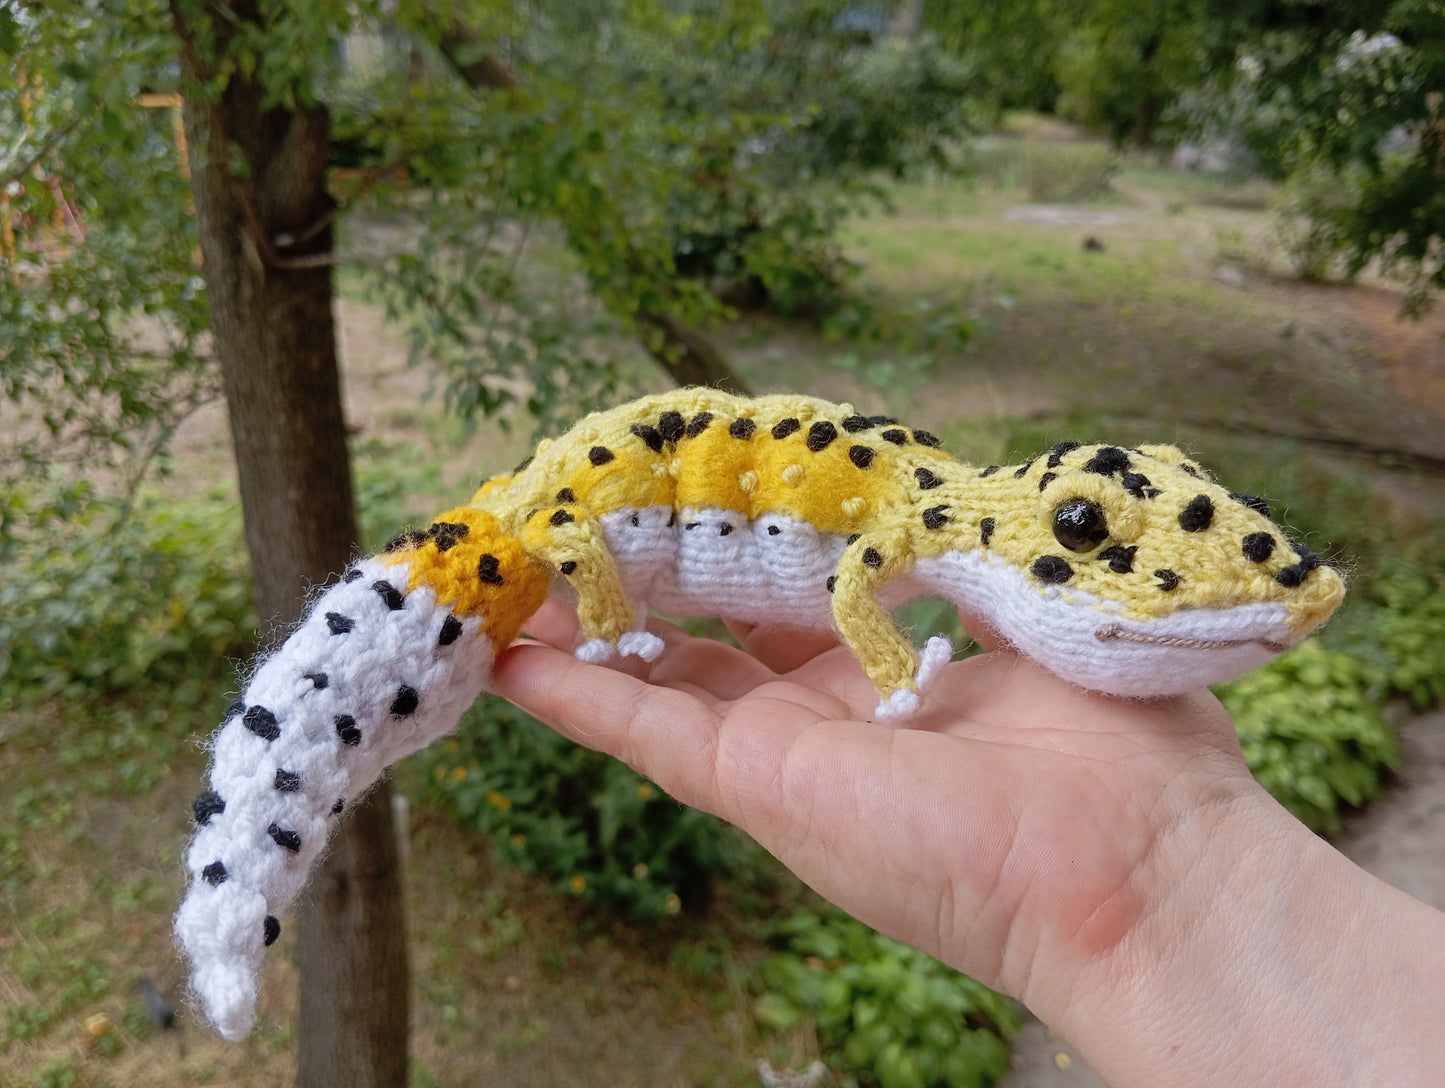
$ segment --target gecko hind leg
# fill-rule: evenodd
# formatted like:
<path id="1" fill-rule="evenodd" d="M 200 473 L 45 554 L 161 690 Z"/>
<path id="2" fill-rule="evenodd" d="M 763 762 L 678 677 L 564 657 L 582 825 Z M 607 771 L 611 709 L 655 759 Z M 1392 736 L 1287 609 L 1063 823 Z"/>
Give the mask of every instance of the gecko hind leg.
<path id="1" fill-rule="evenodd" d="M 550 511 L 540 510 L 527 522 L 522 535 L 528 549 L 540 556 L 567 579 L 577 594 L 577 613 L 584 640 L 574 652 L 579 660 L 600 665 L 620 656 L 635 656 L 651 662 L 663 651 L 663 640 L 642 628 L 647 612 L 635 606 L 625 591 L 615 562 L 606 545 L 600 525 L 588 513 L 571 503 Z"/>

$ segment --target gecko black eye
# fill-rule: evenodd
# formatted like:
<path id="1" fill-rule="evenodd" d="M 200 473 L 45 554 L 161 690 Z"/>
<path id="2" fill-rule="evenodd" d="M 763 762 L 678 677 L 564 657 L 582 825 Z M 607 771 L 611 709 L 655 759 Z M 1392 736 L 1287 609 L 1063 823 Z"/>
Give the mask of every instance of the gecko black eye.
<path id="1" fill-rule="evenodd" d="M 1083 498 L 1073 498 L 1062 503 L 1055 511 L 1052 525 L 1053 533 L 1059 544 L 1072 551 L 1081 552 L 1088 551 L 1103 541 L 1109 535 L 1104 511 L 1098 504 Z"/>

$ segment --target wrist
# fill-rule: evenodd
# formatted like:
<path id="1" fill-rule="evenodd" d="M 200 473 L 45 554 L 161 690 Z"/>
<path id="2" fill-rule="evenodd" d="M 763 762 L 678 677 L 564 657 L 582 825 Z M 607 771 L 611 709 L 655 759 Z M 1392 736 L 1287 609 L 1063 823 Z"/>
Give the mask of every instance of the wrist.
<path id="1" fill-rule="evenodd" d="M 1142 887 L 1153 889 L 1137 924 L 1115 950 L 1085 965 L 1053 1022 L 1115 1088 L 1133 1084 L 1314 1086 L 1424 1083 L 1425 1069 L 1439 1069 L 1444 1045 L 1423 1014 L 1416 1033 L 1402 999 L 1415 1002 L 1419 1014 L 1445 1004 L 1445 917 L 1358 869 L 1253 785 L 1212 806 L 1193 809 L 1167 826 L 1138 877 Z"/>

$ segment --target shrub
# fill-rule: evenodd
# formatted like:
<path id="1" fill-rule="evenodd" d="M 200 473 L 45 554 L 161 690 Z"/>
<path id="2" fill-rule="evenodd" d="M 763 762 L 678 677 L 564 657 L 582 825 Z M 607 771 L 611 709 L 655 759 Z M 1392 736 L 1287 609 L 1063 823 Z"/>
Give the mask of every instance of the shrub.
<path id="1" fill-rule="evenodd" d="M 1311 829 L 1328 833 L 1340 830 L 1342 805 L 1358 806 L 1379 795 L 1382 776 L 1398 763 L 1399 754 L 1394 732 L 1382 712 L 1380 669 L 1354 655 L 1327 649 L 1317 640 L 1309 640 L 1266 665 L 1220 688 L 1219 695 L 1234 717 L 1247 763 L 1258 782 Z"/>
<path id="2" fill-rule="evenodd" d="M 833 1068 L 857 1075 L 858 1082 L 888 1088 L 979 1088 L 996 1083 L 1009 1068 L 1008 1040 L 1020 1029 L 1020 1008 L 1011 1000 L 916 950 L 879 934 L 859 922 L 834 911 L 822 915 L 802 911 L 779 923 L 778 933 L 787 938 L 787 948 L 762 965 L 761 975 L 766 991 L 756 1004 L 756 1014 L 767 1027 L 787 1030 L 811 1018 L 826 1060 Z"/>
<path id="3" fill-rule="evenodd" d="M 18 488 L 6 498 L 0 552 L 10 574 L 0 585 L 0 708 L 58 695 L 71 699 L 95 697 L 150 684 L 171 685 L 173 702 L 194 703 L 203 698 L 229 655 L 246 650 L 254 624 L 236 504 L 214 497 L 183 506 L 165 506 L 143 497 L 131 507 L 119 500 L 101 498 L 89 484 Z"/>
<path id="4" fill-rule="evenodd" d="M 615 759 L 578 746 L 503 701 L 485 697 L 466 714 L 456 736 L 418 756 L 426 775 L 426 797 L 451 811 L 462 824 L 488 834 L 500 861 L 549 878 L 560 892 L 646 920 L 664 917 L 705 902 L 712 875 L 731 869 L 742 847 L 736 833 L 714 817 L 678 804 L 654 785 Z"/>

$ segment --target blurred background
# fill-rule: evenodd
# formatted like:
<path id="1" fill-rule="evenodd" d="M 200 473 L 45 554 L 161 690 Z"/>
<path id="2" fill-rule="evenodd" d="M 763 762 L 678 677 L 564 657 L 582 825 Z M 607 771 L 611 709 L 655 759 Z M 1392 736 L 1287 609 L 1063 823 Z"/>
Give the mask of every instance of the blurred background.
<path id="1" fill-rule="evenodd" d="M 0 1 L 0 886 L 0 1085 L 260 1085 L 317 1082 L 296 1017 L 297 929 L 289 926 L 265 967 L 260 1027 L 244 1044 L 224 1044 L 190 1017 L 169 930 L 207 735 L 238 690 L 247 658 L 294 617 L 306 585 L 451 504 L 585 411 L 682 383 L 815 394 L 928 427 L 962 460 L 1007 464 L 1063 439 L 1179 443 L 1352 576 L 1349 603 L 1322 636 L 1223 689 L 1256 777 L 1301 819 L 1396 884 L 1445 909 L 1445 636 L 1445 314 L 1445 10 L 1424 0 L 828 2 L 265 0 Z M 412 980 L 395 1028 L 412 1085 L 1027 1085 L 1099 1083 L 1016 1004 L 831 910 L 732 830 L 486 697 L 453 736 L 396 768 L 382 812 L 397 834 Z M 905 617 L 921 631 L 955 626 L 946 609 L 923 602 Z"/>

